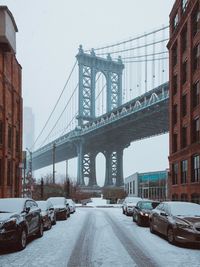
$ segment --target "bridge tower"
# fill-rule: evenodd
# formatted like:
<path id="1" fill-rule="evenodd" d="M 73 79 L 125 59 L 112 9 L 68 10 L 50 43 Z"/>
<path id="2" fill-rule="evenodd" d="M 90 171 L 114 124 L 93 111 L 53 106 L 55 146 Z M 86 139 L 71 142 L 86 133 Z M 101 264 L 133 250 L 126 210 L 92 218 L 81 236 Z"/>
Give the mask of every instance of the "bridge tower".
<path id="1" fill-rule="evenodd" d="M 117 61 L 112 60 L 111 56 L 108 53 L 107 58 L 98 57 L 92 48 L 90 54 L 85 52 L 80 44 L 79 51 L 76 57 L 78 61 L 79 69 L 79 107 L 77 119 L 79 128 L 89 121 L 93 121 L 96 117 L 95 110 L 95 100 L 96 76 L 100 71 L 105 76 L 106 82 L 106 95 L 107 101 L 106 112 L 109 112 L 122 104 L 122 74 L 124 67 L 120 56 Z M 85 186 L 85 178 L 89 178 L 89 186 L 97 186 L 96 177 L 96 169 L 95 162 L 96 156 L 99 151 L 88 151 L 83 140 L 82 140 L 77 144 L 78 164 L 78 184 Z M 114 147 L 109 147 L 104 153 L 106 160 L 106 173 L 105 186 L 113 185 L 113 178 L 116 178 L 116 185 L 123 185 L 123 169 L 122 162 L 123 150 L 112 148 Z"/>

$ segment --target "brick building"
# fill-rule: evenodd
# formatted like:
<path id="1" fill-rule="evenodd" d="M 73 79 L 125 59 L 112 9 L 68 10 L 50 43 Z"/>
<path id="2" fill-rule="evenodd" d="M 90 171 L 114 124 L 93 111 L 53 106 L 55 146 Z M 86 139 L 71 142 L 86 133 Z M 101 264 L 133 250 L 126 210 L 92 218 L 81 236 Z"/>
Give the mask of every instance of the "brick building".
<path id="1" fill-rule="evenodd" d="M 170 154 L 169 159 L 170 167 L 169 186 L 170 198 L 174 200 L 190 201 L 200 203 L 200 121 L 200 0 L 176 0 L 170 15 L 170 39 L 168 44 L 170 61 L 170 136 Z"/>
<path id="2" fill-rule="evenodd" d="M 16 37 L 17 27 L 14 18 L 6 6 L 0 6 L 0 197 L 16 197 L 21 195 L 21 170 L 20 170 L 22 151 L 22 109 L 21 86 L 21 67 L 17 61 L 15 56 L 16 50 Z"/>

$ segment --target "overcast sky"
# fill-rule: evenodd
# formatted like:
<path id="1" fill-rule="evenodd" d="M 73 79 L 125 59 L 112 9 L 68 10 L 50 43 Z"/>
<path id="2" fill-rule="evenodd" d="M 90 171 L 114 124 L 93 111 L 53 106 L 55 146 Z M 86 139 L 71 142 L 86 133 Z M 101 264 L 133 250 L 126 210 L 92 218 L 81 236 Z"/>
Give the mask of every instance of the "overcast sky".
<path id="1" fill-rule="evenodd" d="M 98 47 L 105 44 L 112 43 L 146 32 L 150 31 L 163 25 L 168 25 L 169 21 L 169 14 L 175 0 L 85 0 L 61 0 L 57 1 L 49 0 L 0 0 L 1 5 L 7 5 L 13 14 L 19 31 L 17 34 L 17 58 L 23 69 L 23 97 L 24 105 L 32 107 L 35 116 L 36 136 L 42 128 L 60 93 L 74 62 L 79 44 L 83 44 L 86 48 Z M 160 170 L 168 168 L 168 135 L 163 135 L 158 137 L 149 139 L 139 142 L 134 143 L 124 152 L 124 173 L 125 177 L 135 172 L 140 172 L 156 170 Z M 104 165 L 102 156 L 98 155 L 97 174 L 99 184 L 103 184 L 104 174 Z M 69 174 L 76 177 L 76 165 L 74 160 L 69 163 Z M 57 166 L 57 173 L 65 173 L 64 163 Z M 36 172 L 37 179 L 42 174 L 52 170 L 48 168 Z"/>

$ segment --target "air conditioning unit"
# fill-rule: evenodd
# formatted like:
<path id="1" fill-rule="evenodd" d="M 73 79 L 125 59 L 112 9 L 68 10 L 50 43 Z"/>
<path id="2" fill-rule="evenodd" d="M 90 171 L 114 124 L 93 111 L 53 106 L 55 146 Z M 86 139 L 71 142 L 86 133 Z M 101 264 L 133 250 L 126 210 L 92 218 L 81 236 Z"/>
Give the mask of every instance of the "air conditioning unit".
<path id="1" fill-rule="evenodd" d="M 7 6 L 0 6 L 0 48 L 3 48 L 5 51 L 12 52 L 16 53 L 16 33 L 18 30 L 13 16 L 9 9 L 8 10 Z"/>

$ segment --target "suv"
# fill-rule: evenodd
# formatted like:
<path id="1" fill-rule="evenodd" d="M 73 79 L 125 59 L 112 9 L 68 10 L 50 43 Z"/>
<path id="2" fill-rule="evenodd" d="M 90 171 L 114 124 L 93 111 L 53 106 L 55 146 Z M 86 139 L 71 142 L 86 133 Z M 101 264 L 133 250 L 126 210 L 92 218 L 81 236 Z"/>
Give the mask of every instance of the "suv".
<path id="1" fill-rule="evenodd" d="M 133 210 L 137 203 L 137 202 L 142 200 L 142 198 L 138 197 L 126 197 L 124 201 L 122 206 L 122 210 L 123 214 L 129 215 L 133 215 Z"/>
<path id="2" fill-rule="evenodd" d="M 14 244 L 17 248 L 21 250 L 25 248 L 27 243 L 27 239 L 28 237 L 36 234 L 39 238 L 43 236 L 43 226 L 42 219 L 40 214 L 41 210 L 39 208 L 37 204 L 34 200 L 27 198 L 28 199 L 22 198 L 2 198 L 0 201 L 0 245 Z"/>

